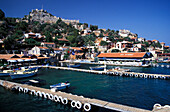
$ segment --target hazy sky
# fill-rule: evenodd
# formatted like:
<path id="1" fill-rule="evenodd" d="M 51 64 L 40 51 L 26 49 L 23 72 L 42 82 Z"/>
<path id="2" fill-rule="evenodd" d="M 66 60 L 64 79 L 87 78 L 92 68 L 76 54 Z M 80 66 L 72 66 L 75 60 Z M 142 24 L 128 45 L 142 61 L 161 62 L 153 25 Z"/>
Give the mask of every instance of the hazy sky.
<path id="1" fill-rule="evenodd" d="M 165 42 L 167 44 L 165 45 L 170 45 L 170 0 L 0 0 L 0 9 L 2 9 L 5 13 L 6 17 L 24 17 L 24 15 L 28 15 L 29 12 L 33 9 L 41 9 L 43 4 L 43 9 L 47 10 L 50 13 L 58 17 L 60 17 L 66 19 L 79 19 L 81 23 L 86 23 L 90 24 L 97 25 L 101 28 L 118 30 L 121 29 L 127 29 L 131 31 L 132 33 L 136 33 L 140 36 L 138 37 L 143 37 L 149 40 L 157 39 L 161 42 Z"/>

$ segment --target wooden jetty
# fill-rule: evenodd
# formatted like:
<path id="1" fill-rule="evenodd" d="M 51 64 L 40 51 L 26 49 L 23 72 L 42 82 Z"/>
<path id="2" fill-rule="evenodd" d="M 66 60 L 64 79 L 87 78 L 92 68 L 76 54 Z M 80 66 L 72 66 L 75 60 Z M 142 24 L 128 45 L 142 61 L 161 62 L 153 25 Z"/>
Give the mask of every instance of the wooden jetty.
<path id="1" fill-rule="evenodd" d="M 14 89 L 14 87 L 17 91 L 22 92 L 26 94 L 29 94 L 34 95 L 38 97 L 43 97 L 42 95 L 44 94 L 48 96 L 46 98 L 50 99 L 51 100 L 60 103 L 58 102 L 65 104 L 71 104 L 72 107 L 74 107 L 73 103 L 76 102 L 75 108 L 76 106 L 79 110 L 80 109 L 84 108 L 85 111 L 90 111 L 89 108 L 85 107 L 90 105 L 90 109 L 92 109 L 94 105 L 95 106 L 100 107 L 112 110 L 124 112 L 151 112 L 151 111 L 134 107 L 127 106 L 114 103 L 109 102 L 96 99 L 86 98 L 82 96 L 72 95 L 74 94 L 68 93 L 67 93 L 59 91 L 52 91 L 49 89 L 42 88 L 31 86 L 29 85 L 16 83 L 2 80 L 0 80 L 0 85 L 4 87 L 10 89 Z M 58 99 L 59 98 L 60 99 L 56 101 L 55 97 L 56 95 Z M 49 98 L 48 97 L 49 95 Z M 66 101 L 63 101 L 64 100 Z M 68 103 L 69 102 L 71 103 Z M 77 105 L 78 104 L 80 105 Z"/>

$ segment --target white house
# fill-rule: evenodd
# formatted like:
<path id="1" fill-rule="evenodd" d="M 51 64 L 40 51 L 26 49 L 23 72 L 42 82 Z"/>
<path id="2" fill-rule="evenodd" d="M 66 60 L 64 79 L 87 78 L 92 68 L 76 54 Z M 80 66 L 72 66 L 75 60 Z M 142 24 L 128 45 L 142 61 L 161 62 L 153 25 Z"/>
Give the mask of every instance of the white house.
<path id="1" fill-rule="evenodd" d="M 29 49 L 28 54 L 31 54 L 38 55 L 36 54 L 40 55 L 40 48 L 36 46 L 34 47 L 30 50 Z"/>
<path id="2" fill-rule="evenodd" d="M 122 41 L 124 42 L 117 42 L 115 48 L 116 49 L 118 49 L 122 51 L 123 49 L 127 48 L 131 48 L 132 47 L 132 43 L 127 41 Z"/>
<path id="3" fill-rule="evenodd" d="M 41 46 L 46 47 L 56 48 L 55 47 L 55 43 L 49 42 L 41 42 Z"/>
<path id="4" fill-rule="evenodd" d="M 143 42 L 145 42 L 145 38 L 140 37 L 139 39 L 138 37 L 138 41 Z"/>
<path id="5" fill-rule="evenodd" d="M 137 43 L 139 44 L 135 44 L 132 46 L 140 48 L 145 47 L 145 44 Z"/>
<path id="6" fill-rule="evenodd" d="M 141 49 L 138 47 L 132 47 L 130 50 L 130 51 L 139 52 Z"/>
<path id="7" fill-rule="evenodd" d="M 131 33 L 130 32 L 129 30 L 122 29 L 124 30 L 119 30 L 119 35 L 123 37 L 129 37 L 127 36 Z"/>

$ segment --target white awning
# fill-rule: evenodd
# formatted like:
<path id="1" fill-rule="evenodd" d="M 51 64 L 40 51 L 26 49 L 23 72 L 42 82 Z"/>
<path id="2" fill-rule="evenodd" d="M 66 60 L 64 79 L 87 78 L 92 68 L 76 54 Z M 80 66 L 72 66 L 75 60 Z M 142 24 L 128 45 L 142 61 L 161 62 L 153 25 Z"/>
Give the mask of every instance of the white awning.
<path id="1" fill-rule="evenodd" d="M 16 60 L 19 62 L 23 62 L 25 60 L 20 59 Z"/>
<path id="2" fill-rule="evenodd" d="M 26 59 L 23 61 L 31 61 L 31 59 Z"/>
<path id="3" fill-rule="evenodd" d="M 8 60 L 6 61 L 13 62 L 18 62 L 15 60 Z"/>
<path id="4" fill-rule="evenodd" d="M 36 61 L 38 59 L 29 59 L 32 61 Z"/>

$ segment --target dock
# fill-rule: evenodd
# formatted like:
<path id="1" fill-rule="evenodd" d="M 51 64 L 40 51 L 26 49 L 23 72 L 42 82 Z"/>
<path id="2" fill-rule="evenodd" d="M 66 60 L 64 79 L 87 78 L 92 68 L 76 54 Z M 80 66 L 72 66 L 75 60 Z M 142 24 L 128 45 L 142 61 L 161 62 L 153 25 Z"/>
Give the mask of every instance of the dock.
<path id="1" fill-rule="evenodd" d="M 149 110 L 141 109 L 139 108 L 122 105 L 105 101 L 104 101 L 97 99 L 86 98 L 82 96 L 72 95 L 74 94 L 68 93 L 67 93 L 59 91 L 51 91 L 53 90 L 38 87 L 32 86 L 29 85 L 16 83 L 2 80 L 0 80 L 0 85 L 8 89 L 14 89 L 14 87 L 16 91 L 21 92 L 24 94 L 28 94 L 33 95 L 36 97 L 41 97 L 46 98 L 50 100 L 55 101 L 57 103 L 61 103 L 65 105 L 67 104 L 74 108 L 74 107 L 79 109 L 83 109 L 83 107 L 85 111 L 90 111 L 91 108 L 92 110 L 94 106 L 108 109 L 116 111 L 127 112 L 152 112 Z M 54 98 L 56 98 L 57 96 L 58 100 Z M 45 95 L 47 96 L 42 96 Z M 85 107 L 86 106 L 88 107 Z"/>
<path id="2" fill-rule="evenodd" d="M 49 68 L 61 70 L 65 70 L 76 71 L 89 73 L 98 74 L 103 74 L 113 76 L 121 76 L 130 77 L 141 78 L 145 78 L 160 79 L 170 79 L 170 75 L 158 74 L 153 74 L 143 73 L 129 72 L 125 72 L 114 70 L 108 71 L 110 70 L 106 71 L 100 71 L 92 70 L 82 69 L 72 68 L 66 67 L 50 66 L 37 66 L 40 67 L 45 68 Z M 35 67 L 34 65 L 33 67 Z"/>

